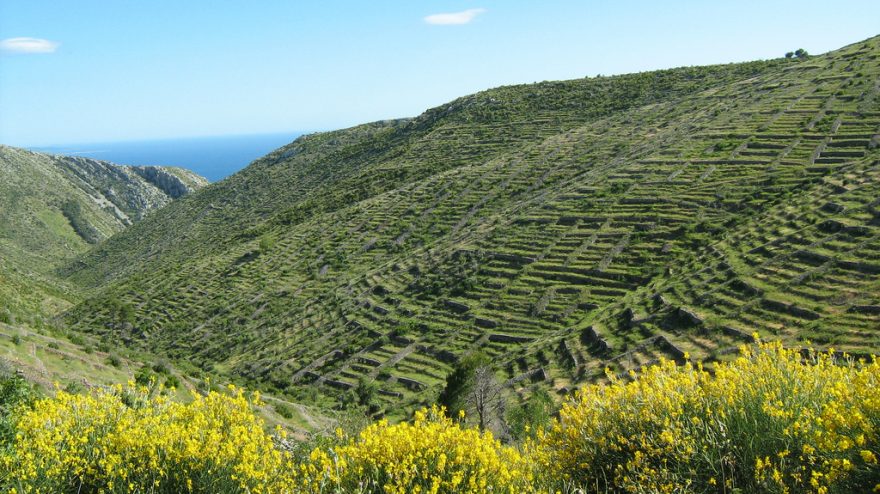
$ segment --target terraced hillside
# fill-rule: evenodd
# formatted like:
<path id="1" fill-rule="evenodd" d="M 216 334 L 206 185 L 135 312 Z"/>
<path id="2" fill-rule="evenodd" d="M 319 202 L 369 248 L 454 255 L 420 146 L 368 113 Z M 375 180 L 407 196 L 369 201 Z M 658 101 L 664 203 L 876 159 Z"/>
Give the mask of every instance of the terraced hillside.
<path id="1" fill-rule="evenodd" d="M 462 98 L 410 120 L 383 122 L 302 138 L 260 160 L 240 174 L 180 200 L 105 243 L 70 268 L 71 280 L 97 287 L 110 282 L 98 295 L 67 313 L 73 328 L 141 345 L 216 372 L 297 396 L 333 400 L 355 388 L 360 379 L 379 381 L 381 403 L 389 412 L 433 400 L 455 360 L 478 349 L 491 355 L 503 380 L 524 397 L 534 385 L 566 393 L 575 383 L 599 378 L 607 367 L 622 372 L 662 356 L 708 360 L 722 358 L 756 330 L 796 345 L 802 337 L 843 350 L 877 352 L 880 347 L 880 206 L 878 192 L 880 121 L 880 37 L 821 56 L 501 88 Z"/>
<path id="2" fill-rule="evenodd" d="M 186 170 L 166 167 L 123 167 L 86 158 L 53 156 L 0 145 L 0 315 L 8 322 L 16 318 L 37 319 L 56 314 L 78 300 L 76 287 L 59 279 L 54 272 L 61 264 L 88 250 L 92 246 L 142 219 L 151 211 L 206 184 L 206 180 Z"/>
<path id="3" fill-rule="evenodd" d="M 376 122 L 338 131 L 308 135 L 258 160 L 241 172 L 164 211 L 129 234 L 115 238 L 69 269 L 73 280 L 97 288 L 126 274 L 150 272 L 176 262 L 189 262 L 194 255 L 205 257 L 226 252 L 230 244 L 249 241 L 274 225 L 294 226 L 322 213 L 335 211 L 410 183 L 416 183 L 457 167 L 482 163 L 499 156 L 505 156 L 554 135 L 623 110 L 699 91 L 714 84 L 753 76 L 768 68 L 785 65 L 783 60 L 705 67 L 687 68 L 621 76 L 503 87 L 468 96 L 428 111 L 416 118 Z"/>

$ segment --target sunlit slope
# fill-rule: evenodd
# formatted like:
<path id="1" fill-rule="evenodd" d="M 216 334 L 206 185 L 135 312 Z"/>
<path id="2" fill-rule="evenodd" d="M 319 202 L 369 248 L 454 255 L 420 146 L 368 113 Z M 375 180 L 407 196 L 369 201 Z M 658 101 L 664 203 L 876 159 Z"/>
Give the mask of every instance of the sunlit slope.
<path id="1" fill-rule="evenodd" d="M 668 101 L 722 83 L 754 76 L 769 68 L 787 65 L 781 60 L 704 67 L 686 68 L 610 77 L 502 87 L 467 96 L 428 111 L 415 118 L 375 122 L 347 129 L 304 136 L 260 159 L 238 173 L 170 206 L 128 233 L 116 237 L 68 269 L 73 281 L 96 287 L 130 273 L 147 273 L 169 265 L 227 253 L 231 246 L 246 243 L 272 225 L 295 226 L 318 215 L 334 211 L 463 166 L 478 165 L 539 143 L 547 138 L 628 109 L 660 101 Z"/>
<path id="2" fill-rule="evenodd" d="M 564 392 L 577 382 L 593 379 L 609 366 L 621 371 L 660 357 L 720 358 L 756 329 L 792 342 L 805 337 L 851 350 L 877 351 L 877 284 L 880 274 L 877 209 L 877 135 L 880 130 L 877 38 L 806 60 L 712 67 L 496 89 L 461 99 L 412 120 L 388 122 L 304 138 L 252 165 L 242 173 L 169 206 L 86 257 L 73 279 L 92 283 L 108 278 L 117 281 L 69 313 L 68 320 L 77 329 L 129 340 L 218 372 L 294 394 L 313 387 L 332 398 L 355 386 L 360 378 L 380 381 L 380 400 L 392 410 L 432 399 L 456 359 L 478 348 L 492 356 L 509 384 L 522 391 L 535 384 Z M 650 85 L 662 80 L 667 89 L 594 109 L 604 94 L 616 102 L 628 84 L 643 80 Z M 154 240 L 139 247 L 136 237 Z"/>

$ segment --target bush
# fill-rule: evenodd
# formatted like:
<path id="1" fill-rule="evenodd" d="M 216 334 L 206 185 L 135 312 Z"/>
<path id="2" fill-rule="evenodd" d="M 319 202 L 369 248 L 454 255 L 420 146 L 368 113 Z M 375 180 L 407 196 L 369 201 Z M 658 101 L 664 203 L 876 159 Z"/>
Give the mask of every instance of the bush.
<path id="1" fill-rule="evenodd" d="M 264 235 L 260 238 L 258 247 L 260 253 L 265 253 L 271 250 L 274 246 L 276 242 L 274 238 L 267 235 Z"/>
<path id="2" fill-rule="evenodd" d="M 761 344 L 755 349 L 745 348 L 742 357 L 729 364 L 718 364 L 714 377 L 698 366 L 676 366 L 671 360 L 646 369 L 629 383 L 609 375 L 610 385 L 590 385 L 578 392 L 576 400 L 562 407 L 559 420 L 528 446 L 542 475 L 558 485 L 572 484 L 600 492 L 846 492 L 867 492 L 880 482 L 878 429 L 880 422 L 880 363 L 837 362 L 830 353 L 810 353 L 805 357 L 800 351 L 783 349 L 780 344 Z"/>
<path id="3" fill-rule="evenodd" d="M 294 415 L 292 410 L 287 405 L 276 403 L 273 407 L 276 412 L 281 416 L 286 419 L 292 419 Z"/>
<path id="4" fill-rule="evenodd" d="M 358 382 L 355 391 L 359 405 L 368 407 L 372 404 L 378 387 L 375 381 L 369 380 L 363 376 L 358 379 Z"/>
<path id="5" fill-rule="evenodd" d="M 13 314 L 8 310 L 0 311 L 0 323 L 10 324 L 15 324 L 15 318 Z"/>
<path id="6" fill-rule="evenodd" d="M 833 350 L 825 353 L 784 349 L 779 344 L 758 343 L 733 362 L 717 364 L 711 374 L 699 366 L 664 361 L 624 380 L 609 373 L 609 383 L 585 386 L 549 425 L 527 440 L 522 452 L 445 415 L 439 406 L 417 412 L 412 421 L 393 425 L 384 420 L 364 426 L 361 415 L 342 415 L 337 437 L 320 436 L 309 442 L 286 443 L 283 452 L 251 410 L 254 402 L 233 386 L 229 395 L 212 391 L 188 404 L 174 403 L 161 394 L 151 398 L 146 388 L 122 388 L 79 395 L 58 391 L 56 397 L 10 408 L 9 403 L 30 403 L 30 388 L 20 380 L 0 382 L 0 492 L 35 492 L 139 492 L 286 493 L 484 492 L 719 493 L 842 493 L 871 491 L 880 481 L 880 363 L 835 359 Z M 523 433 L 552 409 L 545 395 L 520 417 Z"/>
<path id="7" fill-rule="evenodd" d="M 510 430 L 511 435 L 517 439 L 523 439 L 531 435 L 541 429 L 549 425 L 556 409 L 555 405 L 552 398 L 547 391 L 539 388 L 532 395 L 527 402 L 520 406 L 515 407 L 510 410 L 507 415 L 507 420 Z"/>
<path id="8" fill-rule="evenodd" d="M 263 423 L 251 411 L 252 400 L 233 387 L 229 395 L 212 392 L 205 396 L 195 394 L 190 404 L 173 403 L 162 397 L 149 398 L 144 388 L 117 386 L 114 390 L 77 395 L 59 391 L 54 398 L 40 400 L 18 420 L 12 455 L 0 459 L 0 479 L 6 478 L 23 491 L 63 493 L 90 492 L 122 493 L 132 491 L 158 493 L 201 492 L 226 493 L 263 492 L 286 492 L 280 483 L 286 470 L 285 457 L 274 445 L 272 438 L 263 431 Z M 3 486 L 0 480 L 0 489 L 7 493 L 10 486 Z"/>
<path id="9" fill-rule="evenodd" d="M 15 375 L 6 374 L 6 370 L 0 370 L 0 455 L 11 442 L 15 435 L 15 421 L 17 414 L 30 405 L 36 397 L 34 390 L 23 378 Z"/>
<path id="10" fill-rule="evenodd" d="M 155 373 L 160 374 L 170 374 L 170 369 L 168 363 L 164 360 L 159 360 L 152 364 L 152 369 Z"/>
<path id="11" fill-rule="evenodd" d="M 144 365 L 135 373 L 134 378 L 137 385 L 144 387 L 152 387 L 157 381 L 157 377 L 151 370 L 148 366 Z"/>
<path id="12" fill-rule="evenodd" d="M 530 490 L 530 480 L 524 459 L 515 449 L 503 446 L 488 433 L 482 433 L 472 428 L 463 428 L 447 417 L 442 409 L 434 407 L 416 412 L 413 422 L 390 425 L 384 420 L 368 426 L 354 439 L 332 450 L 316 449 L 312 452 L 310 461 L 301 465 L 298 470 L 298 484 L 310 492 L 353 492 L 366 493 L 407 492 L 524 492 Z"/>
<path id="13" fill-rule="evenodd" d="M 438 492 L 522 492 L 530 490 L 529 471 L 522 456 L 513 448 L 503 446 L 489 434 L 457 425 L 437 407 L 417 412 L 412 422 L 390 425 L 384 420 L 365 427 L 356 438 L 350 439 L 339 428 L 336 439 L 322 440 L 298 459 L 277 447 L 251 409 L 260 398 L 249 399 L 239 390 L 231 387 L 231 395 L 210 392 L 208 396 L 194 395 L 192 404 L 178 404 L 162 396 L 150 397 L 147 388 L 117 386 L 112 390 L 76 395 L 59 390 L 54 398 L 39 400 L 15 421 L 16 435 L 9 435 L 12 448 L 4 455 L 0 449 L 0 491 L 9 492 L 13 486 L 20 492 L 102 492 L 113 493 L 132 492 L 168 493 L 189 492 L 235 493 L 253 492 L 272 493 L 298 492 L 331 493 Z"/>
<path id="14" fill-rule="evenodd" d="M 168 389 L 179 389 L 181 386 L 180 379 L 176 376 L 171 374 L 167 374 L 165 378 L 164 387 Z"/>

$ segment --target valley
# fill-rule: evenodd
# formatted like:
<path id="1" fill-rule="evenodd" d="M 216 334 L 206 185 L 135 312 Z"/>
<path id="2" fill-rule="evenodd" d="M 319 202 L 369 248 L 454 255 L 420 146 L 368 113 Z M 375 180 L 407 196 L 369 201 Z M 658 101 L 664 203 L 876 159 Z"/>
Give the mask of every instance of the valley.
<path id="1" fill-rule="evenodd" d="M 59 488 L 99 492 L 349 492 L 660 492 L 855 492 L 879 481 L 880 351 L 880 36 L 817 55 L 798 52 L 767 60 L 505 86 L 470 94 L 413 116 L 301 136 L 215 184 L 181 167 L 129 166 L 0 146 L 0 475 L 0 487 L 17 492 L 49 492 Z"/>
<path id="2" fill-rule="evenodd" d="M 229 179 L 172 204 L 67 266 L 68 281 L 97 290 L 64 316 L 72 329 L 125 342 L 253 386 L 331 407 L 363 379 L 379 383 L 379 408 L 394 415 L 432 401 L 457 359 L 477 350 L 495 359 L 499 376 L 524 400 L 537 387 L 563 396 L 580 383 L 601 378 L 608 367 L 621 374 L 663 357 L 713 362 L 730 355 L 756 331 L 796 345 L 805 340 L 863 355 L 876 349 L 877 238 L 875 201 L 878 118 L 876 38 L 823 56 L 501 88 L 460 99 L 410 120 L 379 122 L 336 132 L 306 136 L 274 152 Z"/>

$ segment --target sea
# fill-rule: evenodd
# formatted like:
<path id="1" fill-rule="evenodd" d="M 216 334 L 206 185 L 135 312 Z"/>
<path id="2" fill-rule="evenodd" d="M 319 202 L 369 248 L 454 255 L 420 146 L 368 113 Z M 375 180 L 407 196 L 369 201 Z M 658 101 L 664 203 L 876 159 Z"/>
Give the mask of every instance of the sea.
<path id="1" fill-rule="evenodd" d="M 82 156 L 127 165 L 152 165 L 175 166 L 189 169 L 213 182 L 221 180 L 245 167 L 253 161 L 276 149 L 293 141 L 305 132 L 221 136 L 114 142 L 104 143 L 88 143 L 57 146 L 31 147 L 31 150 L 45 153 L 75 156 Z"/>

